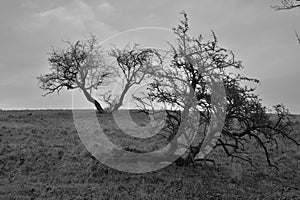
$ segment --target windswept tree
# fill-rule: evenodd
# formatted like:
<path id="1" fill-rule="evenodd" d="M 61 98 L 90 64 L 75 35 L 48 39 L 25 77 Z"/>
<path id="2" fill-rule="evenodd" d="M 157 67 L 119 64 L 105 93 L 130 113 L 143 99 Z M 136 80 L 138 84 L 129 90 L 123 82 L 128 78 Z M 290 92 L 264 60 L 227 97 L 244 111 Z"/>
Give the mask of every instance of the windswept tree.
<path id="1" fill-rule="evenodd" d="M 299 142 L 293 138 L 293 124 L 287 109 L 282 105 L 276 105 L 273 110 L 273 114 L 269 114 L 270 110 L 263 106 L 258 95 L 254 93 L 255 89 L 246 85 L 258 83 L 257 79 L 249 78 L 233 72 L 242 69 L 241 61 L 237 60 L 233 52 L 222 47 L 220 47 L 216 35 L 212 33 L 212 41 L 204 41 L 202 36 L 194 37 L 189 36 L 189 27 L 187 14 L 183 12 L 183 19 L 174 31 L 177 36 L 175 44 L 171 46 L 171 63 L 162 65 L 160 69 L 154 72 L 156 79 L 149 86 L 149 98 L 139 100 L 144 106 L 147 100 L 154 100 L 168 106 L 166 111 L 167 115 L 167 122 L 164 129 L 167 134 L 164 135 L 170 143 L 171 148 L 169 154 L 174 154 L 176 149 L 181 145 L 188 144 L 186 153 L 175 161 L 180 165 L 186 165 L 201 160 L 206 159 L 205 149 L 207 145 L 207 140 L 205 139 L 209 134 L 216 138 L 215 143 L 210 148 L 217 148 L 221 147 L 228 156 L 241 159 L 247 161 L 252 165 L 251 150 L 255 146 L 263 151 L 267 162 L 270 166 L 274 166 L 270 154 L 270 148 L 283 138 L 290 140 L 299 146 Z M 220 132 L 212 133 L 215 129 L 210 125 L 210 120 L 218 118 L 225 123 Z M 219 82 L 224 85 L 226 93 L 216 90 L 212 87 L 212 82 Z M 182 144 L 178 139 L 183 135 L 191 140 Z M 191 130 L 192 125 L 194 119 L 198 120 L 199 126 Z M 220 97 L 213 103 L 213 95 L 218 96 L 219 93 Z M 225 117 L 217 115 L 225 111 Z M 189 138 L 191 131 L 195 133 Z"/>
<path id="2" fill-rule="evenodd" d="M 149 72 L 154 69 L 156 64 L 160 61 L 160 56 L 157 50 L 148 48 L 141 48 L 136 44 L 132 46 L 128 43 L 122 50 L 116 47 L 109 52 L 109 54 L 114 60 L 116 64 L 114 67 L 116 71 L 118 76 L 118 80 L 122 85 L 121 91 L 120 95 L 113 95 L 110 90 L 106 93 L 101 95 L 103 100 L 108 104 L 111 110 L 118 110 L 122 105 L 126 94 L 132 86 L 141 84 L 145 79 L 149 78 L 150 74 Z"/>
<path id="3" fill-rule="evenodd" d="M 113 72 L 104 60 L 104 53 L 97 41 L 96 36 L 89 36 L 86 40 L 73 43 L 69 41 L 66 42 L 68 46 L 63 49 L 53 49 L 49 56 L 48 60 L 50 65 L 50 72 L 42 75 L 37 78 L 39 82 L 39 87 L 47 92 L 43 96 L 56 92 L 59 93 L 64 88 L 68 90 L 79 89 L 83 92 L 87 100 L 93 104 L 99 112 L 103 112 L 103 107 L 101 105 L 93 96 L 93 90 L 97 90 L 98 88 L 107 84 Z"/>

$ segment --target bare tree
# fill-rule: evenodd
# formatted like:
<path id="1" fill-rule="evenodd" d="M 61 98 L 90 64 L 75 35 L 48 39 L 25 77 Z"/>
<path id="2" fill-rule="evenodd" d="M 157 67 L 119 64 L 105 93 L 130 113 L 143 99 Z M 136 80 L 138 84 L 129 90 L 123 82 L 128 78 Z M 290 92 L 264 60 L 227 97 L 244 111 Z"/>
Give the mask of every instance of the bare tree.
<path id="1" fill-rule="evenodd" d="M 103 51 L 99 45 L 95 36 L 90 36 L 84 41 L 77 41 L 76 43 L 66 42 L 68 46 L 64 49 L 53 49 L 48 59 L 50 66 L 50 73 L 44 74 L 37 77 L 39 83 L 39 87 L 47 92 L 43 96 L 56 92 L 59 93 L 64 88 L 68 90 L 79 88 L 83 93 L 88 101 L 94 105 L 99 112 L 103 112 L 103 108 L 99 102 L 92 96 L 92 91 L 98 89 L 99 87 L 107 84 L 110 76 L 112 75 L 112 71 L 109 66 L 106 65 L 103 55 Z"/>
<path id="2" fill-rule="evenodd" d="M 103 100 L 108 103 L 112 110 L 118 110 L 122 105 L 126 94 L 132 86 L 140 84 L 150 75 L 149 71 L 153 70 L 155 62 L 159 62 L 159 55 L 155 49 L 145 48 L 141 48 L 136 44 L 131 47 L 129 43 L 123 49 L 119 49 L 116 47 L 110 51 L 109 55 L 116 59 L 116 64 L 117 64 L 116 68 L 118 76 L 122 80 L 123 84 L 120 96 L 113 96 L 110 91 L 102 95 L 101 95 Z"/>
<path id="3" fill-rule="evenodd" d="M 165 65 L 155 72 L 156 79 L 149 87 L 149 93 L 150 99 L 166 104 L 170 107 L 167 111 L 167 123 L 165 130 L 169 134 L 165 136 L 174 148 L 170 148 L 171 155 L 175 151 L 171 151 L 179 146 L 177 139 L 183 134 L 189 135 L 191 131 L 197 132 L 185 155 L 176 160 L 177 165 L 185 165 L 204 159 L 197 154 L 205 147 L 205 137 L 208 133 L 209 125 L 211 118 L 218 113 L 217 111 L 225 108 L 221 101 L 226 101 L 226 113 L 225 124 L 213 148 L 221 147 L 228 156 L 241 159 L 247 161 L 252 164 L 251 156 L 247 147 L 255 145 L 263 150 L 267 162 L 270 166 L 274 166 L 270 157 L 269 148 L 269 144 L 276 144 L 280 138 L 287 138 L 299 146 L 299 142 L 292 137 L 293 131 L 293 125 L 288 112 L 284 106 L 280 105 L 275 106 L 273 115 L 268 114 L 268 109 L 262 105 L 259 96 L 254 93 L 254 88 L 248 88 L 246 82 L 255 83 L 259 83 L 257 79 L 245 77 L 237 73 L 229 73 L 228 69 L 242 69 L 241 61 L 237 60 L 232 52 L 219 46 L 216 35 L 212 32 L 212 41 L 204 42 L 201 35 L 195 38 L 188 35 L 189 31 L 189 27 L 187 14 L 183 12 L 183 19 L 174 31 L 178 38 L 175 45 L 171 45 L 172 53 L 172 60 L 169 66 Z M 216 102 L 212 102 L 213 93 L 218 93 L 218 91 L 213 91 L 210 86 L 210 82 L 216 80 L 215 77 L 219 77 L 222 81 L 226 90 L 225 99 L 221 98 Z M 201 126 L 191 129 L 191 115 L 195 116 Z M 145 104 L 143 100 L 140 99 L 141 104 Z"/>
<path id="4" fill-rule="evenodd" d="M 276 5 L 272 6 L 271 7 L 277 11 L 284 10 L 288 10 L 296 8 L 300 8 L 300 0 L 281 0 L 281 4 L 280 5 Z M 300 45 L 300 37 L 299 33 L 295 32 L 297 39 Z"/>

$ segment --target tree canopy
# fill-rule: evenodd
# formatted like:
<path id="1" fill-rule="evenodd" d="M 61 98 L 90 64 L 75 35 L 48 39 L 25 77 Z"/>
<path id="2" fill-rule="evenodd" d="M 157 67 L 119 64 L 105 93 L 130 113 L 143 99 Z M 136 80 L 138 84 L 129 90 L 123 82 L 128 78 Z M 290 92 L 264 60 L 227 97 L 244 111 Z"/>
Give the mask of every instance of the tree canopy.
<path id="1" fill-rule="evenodd" d="M 113 71 L 104 59 L 104 53 L 99 44 L 95 36 L 90 36 L 84 41 L 77 41 L 76 43 L 66 42 L 68 46 L 63 49 L 53 49 L 49 56 L 48 60 L 50 65 L 50 72 L 42 75 L 37 78 L 39 82 L 39 87 L 47 92 L 43 96 L 56 92 L 59 93 L 63 88 L 70 90 L 79 88 L 84 94 L 88 101 L 94 104 L 98 111 L 102 112 L 103 108 L 97 100 L 92 96 L 92 92 L 102 86 L 108 83 L 113 73 Z"/>
<path id="2" fill-rule="evenodd" d="M 197 113 L 197 119 L 200 124 L 199 128 L 193 130 L 197 135 L 189 141 L 188 153 L 176 161 L 185 165 L 195 161 L 204 159 L 207 155 L 203 153 L 208 144 L 205 139 L 210 132 L 215 131 L 212 135 L 215 137 L 215 143 L 211 144 L 210 148 L 217 148 L 221 147 L 228 156 L 244 160 L 252 164 L 251 155 L 248 146 L 255 145 L 263 150 L 267 163 L 271 166 L 275 166 L 270 158 L 270 150 L 282 137 L 292 141 L 299 146 L 299 142 L 292 138 L 293 130 L 293 125 L 288 110 L 282 105 L 275 105 L 273 109 L 269 109 L 262 105 L 262 101 L 255 92 L 255 88 L 249 87 L 249 83 L 256 84 L 260 80 L 243 76 L 239 73 L 232 73 L 232 68 L 239 71 L 243 68 L 241 61 L 237 60 L 233 52 L 225 48 L 220 47 L 215 33 L 212 32 L 212 41 L 204 41 L 203 36 L 193 37 L 189 36 L 189 27 L 187 14 L 183 12 L 183 19 L 177 27 L 173 29 L 177 37 L 175 44 L 171 44 L 171 58 L 170 64 L 164 64 L 161 69 L 155 72 L 156 79 L 150 84 L 149 91 L 149 95 L 151 99 L 168 105 L 169 110 L 167 110 L 168 122 L 165 128 L 169 133 L 167 137 L 174 146 L 178 146 L 177 138 L 189 131 L 191 118 L 191 114 Z M 226 113 L 223 127 L 219 133 L 210 126 L 210 121 L 221 116 L 217 114 L 222 112 Z M 213 95 L 220 95 L 220 91 L 213 91 L 212 82 L 219 82 L 223 83 L 225 89 L 224 98 L 220 98 L 213 103 Z M 145 104 L 145 100 L 140 102 Z"/>

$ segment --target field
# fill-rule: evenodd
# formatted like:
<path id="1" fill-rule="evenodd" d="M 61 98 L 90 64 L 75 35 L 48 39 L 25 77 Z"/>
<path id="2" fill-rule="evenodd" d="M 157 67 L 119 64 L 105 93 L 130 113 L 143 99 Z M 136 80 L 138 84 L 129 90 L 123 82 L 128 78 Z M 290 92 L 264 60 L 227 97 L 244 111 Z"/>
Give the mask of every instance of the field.
<path id="1" fill-rule="evenodd" d="M 300 148 L 287 143 L 282 143 L 282 148 L 273 152 L 275 161 L 279 167 L 278 171 L 267 166 L 259 152 L 255 156 L 258 170 L 251 168 L 248 164 L 237 162 L 233 163 L 220 152 L 215 151 L 209 156 L 216 159 L 216 167 L 208 162 L 195 166 L 179 167 L 173 164 L 157 171 L 143 174 L 132 174 L 111 169 L 92 158 L 83 145 L 76 131 L 73 121 L 72 111 L 66 110 L 53 110 L 33 111 L 28 110 L 24 111 L 0 111 L 0 199 L 6 200 L 13 199 L 112 199 L 126 199 L 130 200 L 139 199 L 249 199 L 300 199 Z M 108 124 L 106 128 L 113 134 L 115 129 Z M 296 128 L 300 131 L 299 122 Z"/>

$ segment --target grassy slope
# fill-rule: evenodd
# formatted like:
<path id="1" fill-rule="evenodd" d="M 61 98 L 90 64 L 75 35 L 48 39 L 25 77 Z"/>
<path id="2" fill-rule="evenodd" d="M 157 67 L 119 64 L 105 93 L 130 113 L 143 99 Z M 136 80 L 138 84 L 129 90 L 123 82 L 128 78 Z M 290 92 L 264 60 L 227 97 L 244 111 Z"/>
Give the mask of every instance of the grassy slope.
<path id="1" fill-rule="evenodd" d="M 155 172 L 144 174 L 131 174 L 114 170 L 107 167 L 89 157 L 76 132 L 74 125 L 71 111 L 0 111 L 0 199 L 136 199 L 281 199 L 300 199 L 300 156 L 299 149 L 289 144 L 285 144 L 285 148 L 274 152 L 276 161 L 280 167 L 280 171 L 276 171 L 263 164 L 260 154 L 256 155 L 259 170 L 254 170 L 244 163 L 231 164 L 230 160 L 224 157 L 222 153 L 215 151 L 210 157 L 218 159 L 216 168 L 209 164 L 203 164 L 196 167 L 177 167 L 172 165 Z"/>

